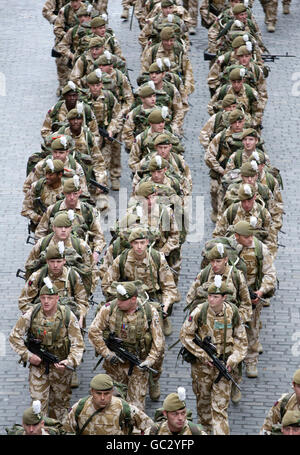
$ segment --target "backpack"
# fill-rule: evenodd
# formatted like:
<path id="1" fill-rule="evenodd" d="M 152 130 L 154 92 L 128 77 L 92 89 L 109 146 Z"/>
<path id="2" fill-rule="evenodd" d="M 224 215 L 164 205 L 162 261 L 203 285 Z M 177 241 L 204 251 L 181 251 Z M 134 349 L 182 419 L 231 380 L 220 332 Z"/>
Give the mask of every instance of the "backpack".
<path id="1" fill-rule="evenodd" d="M 252 88 L 246 83 L 244 83 L 245 92 L 249 102 L 250 108 L 250 114 L 253 115 L 253 113 L 252 106 L 253 102 L 257 101 Z M 223 100 L 228 91 L 231 86 L 231 84 L 224 84 L 221 88 L 217 99 L 219 100 L 217 101 Z"/>
<path id="2" fill-rule="evenodd" d="M 45 158 L 49 156 L 50 151 L 46 149 L 44 145 L 41 146 L 42 150 L 39 152 L 37 152 L 30 155 L 27 161 L 26 170 L 26 177 L 32 172 L 38 162 Z"/>
<path id="3" fill-rule="evenodd" d="M 167 420 L 163 413 L 163 408 L 157 408 L 155 412 L 154 420 L 154 424 L 150 429 L 149 435 L 156 435 L 158 434 L 163 423 Z M 201 435 L 204 430 L 201 424 L 196 424 L 192 422 L 192 411 L 187 409 L 187 423 L 192 434 L 193 435 Z"/>
<path id="4" fill-rule="evenodd" d="M 119 424 L 123 432 L 124 432 L 128 435 L 132 434 L 134 424 L 131 418 L 131 413 L 130 406 L 124 399 L 120 398 L 122 405 L 122 410 L 120 414 L 119 420 Z M 80 400 L 76 409 L 75 414 L 75 418 L 77 426 L 76 427 L 76 435 L 81 435 L 86 427 L 92 419 L 92 417 L 103 409 L 100 409 L 93 413 L 87 420 L 84 424 L 80 430 L 79 425 L 79 416 L 89 396 L 86 396 Z"/>

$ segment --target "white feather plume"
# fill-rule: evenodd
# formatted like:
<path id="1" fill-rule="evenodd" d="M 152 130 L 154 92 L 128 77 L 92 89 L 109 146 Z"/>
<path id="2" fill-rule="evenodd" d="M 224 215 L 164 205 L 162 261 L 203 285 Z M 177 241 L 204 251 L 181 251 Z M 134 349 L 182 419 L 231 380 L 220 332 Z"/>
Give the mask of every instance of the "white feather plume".
<path id="1" fill-rule="evenodd" d="M 82 102 L 78 102 L 76 105 L 77 111 L 80 115 L 81 114 L 83 113 L 83 104 Z"/>
<path id="2" fill-rule="evenodd" d="M 123 285 L 118 285 L 116 289 L 117 289 L 118 294 L 122 295 L 122 296 L 126 295 L 127 292 Z"/>
<path id="3" fill-rule="evenodd" d="M 161 167 L 162 165 L 162 159 L 160 155 L 156 155 L 155 158 L 155 159 L 157 166 Z"/>
<path id="4" fill-rule="evenodd" d="M 217 288 L 221 288 L 222 282 L 222 276 L 220 275 L 215 275 L 214 282 L 214 283 Z"/>
<path id="5" fill-rule="evenodd" d="M 112 55 L 107 49 L 106 51 L 105 49 L 104 54 L 107 59 L 107 60 L 111 60 Z"/>
<path id="6" fill-rule="evenodd" d="M 155 90 L 155 85 L 153 81 L 152 80 L 148 82 L 148 85 L 153 89 L 151 90 Z"/>
<path id="7" fill-rule="evenodd" d="M 79 188 L 80 184 L 80 180 L 78 176 L 78 175 L 75 174 L 73 177 L 74 186 L 77 188 Z"/>
<path id="8" fill-rule="evenodd" d="M 222 258 L 224 254 L 224 245 L 221 243 L 217 243 L 217 249 L 218 251 L 221 256 Z"/>
<path id="9" fill-rule="evenodd" d="M 65 149 L 67 148 L 67 140 L 65 136 L 62 136 L 60 139 L 61 144 L 62 144 Z"/>
<path id="10" fill-rule="evenodd" d="M 171 63 L 169 58 L 164 58 L 163 60 L 165 65 L 169 68 L 171 68 Z"/>
<path id="11" fill-rule="evenodd" d="M 73 81 L 68 81 L 68 84 L 66 85 L 70 86 L 68 87 L 75 91 L 76 89 L 76 87 Z"/>
<path id="12" fill-rule="evenodd" d="M 257 224 L 257 218 L 255 216 L 251 216 L 250 219 L 250 225 L 255 228 Z"/>
<path id="13" fill-rule="evenodd" d="M 248 34 L 244 34 L 243 36 L 243 40 L 246 42 L 249 41 L 249 37 Z"/>
<path id="14" fill-rule="evenodd" d="M 251 41 L 247 41 L 246 43 L 246 47 L 249 52 L 252 52 L 252 45 Z"/>
<path id="15" fill-rule="evenodd" d="M 174 15 L 172 14 L 168 14 L 167 18 L 168 22 L 172 23 L 173 21 Z"/>
<path id="16" fill-rule="evenodd" d="M 136 212 L 138 217 L 141 218 L 143 217 L 143 210 L 141 206 L 137 206 L 136 208 Z"/>
<path id="17" fill-rule="evenodd" d="M 254 151 L 253 154 L 252 154 L 255 159 L 258 163 L 260 163 L 260 159 L 259 154 L 257 151 Z"/>
<path id="18" fill-rule="evenodd" d="M 163 118 L 166 119 L 168 115 L 169 111 L 168 112 L 168 108 L 167 106 L 163 106 L 161 112 Z"/>
<path id="19" fill-rule="evenodd" d="M 249 1 L 248 0 L 244 0 L 244 4 L 247 9 L 249 5 Z"/>
<path id="20" fill-rule="evenodd" d="M 95 71 L 95 73 L 98 79 L 101 79 L 102 77 L 102 72 L 100 68 L 97 68 Z"/>
<path id="21" fill-rule="evenodd" d="M 252 195 L 251 187 L 247 184 L 245 184 L 244 187 L 244 192 L 250 196 Z"/>
<path id="22" fill-rule="evenodd" d="M 49 277 L 45 277 L 43 280 L 48 289 L 51 289 L 49 290 L 53 289 L 53 285 Z"/>
<path id="23" fill-rule="evenodd" d="M 237 20 L 235 20 L 234 23 L 237 27 L 242 28 L 243 27 L 243 23 L 241 21 Z"/>
<path id="24" fill-rule="evenodd" d="M 68 217 L 70 221 L 73 221 L 75 216 L 74 212 L 75 211 L 71 209 L 69 210 L 68 211 Z"/>
<path id="25" fill-rule="evenodd" d="M 58 244 L 57 244 L 60 255 L 63 256 L 65 249 L 64 243 L 63 241 L 59 241 Z"/>
<path id="26" fill-rule="evenodd" d="M 162 60 L 163 59 L 159 58 L 156 60 L 157 66 L 158 66 L 161 71 L 163 67 L 163 65 Z"/>
<path id="27" fill-rule="evenodd" d="M 92 11 L 93 7 L 90 3 L 87 7 L 87 12 L 90 13 Z"/>
<path id="28" fill-rule="evenodd" d="M 244 68 L 241 68 L 240 71 L 240 75 L 243 79 L 245 77 L 246 71 Z"/>
<path id="29" fill-rule="evenodd" d="M 50 169 L 51 169 L 52 173 L 54 170 L 54 165 L 52 160 L 51 159 L 47 159 L 46 162 L 47 167 Z"/>
<path id="30" fill-rule="evenodd" d="M 258 171 L 258 166 L 256 160 L 251 160 L 251 161 L 250 163 L 253 170 Z"/>
<path id="31" fill-rule="evenodd" d="M 34 402 L 33 400 L 32 407 L 33 413 L 37 415 L 41 413 L 41 402 L 39 400 L 35 400 Z"/>
<path id="32" fill-rule="evenodd" d="M 177 390 L 178 397 L 180 401 L 185 401 L 186 397 L 186 391 L 184 387 L 178 387 Z"/>
<path id="33" fill-rule="evenodd" d="M 100 16 L 107 22 L 108 17 L 107 14 L 104 13 Z"/>

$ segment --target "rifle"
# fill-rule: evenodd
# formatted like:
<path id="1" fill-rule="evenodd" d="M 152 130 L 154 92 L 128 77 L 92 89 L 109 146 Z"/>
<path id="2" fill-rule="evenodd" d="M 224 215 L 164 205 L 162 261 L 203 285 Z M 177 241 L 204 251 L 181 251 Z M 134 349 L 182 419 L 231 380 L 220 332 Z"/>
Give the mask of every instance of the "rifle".
<path id="1" fill-rule="evenodd" d="M 204 61 L 210 61 L 215 60 L 216 56 L 216 54 L 215 53 L 211 53 L 206 50 L 208 49 L 204 50 Z"/>
<path id="2" fill-rule="evenodd" d="M 20 269 L 18 269 L 16 273 L 16 277 L 18 277 L 24 279 L 26 281 L 27 281 L 26 278 L 26 272 L 24 270 Z"/>
<path id="3" fill-rule="evenodd" d="M 30 333 L 29 332 L 27 338 L 25 342 L 25 346 L 29 349 L 29 351 L 41 358 L 42 361 L 45 365 L 45 373 L 49 375 L 49 365 L 51 364 L 58 363 L 61 361 L 53 354 L 52 354 L 45 349 L 42 345 L 42 341 L 39 339 L 34 338 L 32 334 Z M 70 366 L 65 365 L 66 368 L 74 372 L 74 368 Z"/>
<path id="4" fill-rule="evenodd" d="M 30 235 L 29 234 L 26 240 L 26 244 L 36 245 L 34 244 L 36 244 L 36 240 L 35 237 L 34 237 Z"/>
<path id="5" fill-rule="evenodd" d="M 102 193 L 108 194 L 109 192 L 109 188 L 95 181 L 94 179 L 90 178 L 89 183 L 94 186 L 98 188 L 104 192 Z"/>
<path id="6" fill-rule="evenodd" d="M 115 141 L 116 142 L 120 144 L 121 145 L 122 145 L 124 144 L 115 138 L 110 136 L 109 135 L 106 129 L 105 129 L 101 127 L 99 127 L 99 131 L 100 135 L 111 142 Z"/>
<path id="7" fill-rule="evenodd" d="M 248 287 L 251 300 L 254 300 L 258 298 L 262 303 L 270 303 L 268 302 L 264 299 L 258 296 L 252 289 Z"/>
<path id="8" fill-rule="evenodd" d="M 275 60 L 279 60 L 280 58 L 284 58 L 289 57 L 294 58 L 297 56 L 293 55 L 289 55 L 287 51 L 285 55 L 283 54 L 262 54 L 262 58 L 264 62 L 275 62 Z"/>
<path id="9" fill-rule="evenodd" d="M 134 366 L 138 366 L 142 363 L 137 356 L 127 351 L 123 346 L 123 341 L 119 338 L 115 337 L 115 333 L 109 333 L 108 338 L 104 339 L 106 346 L 118 356 L 121 360 L 125 361 L 129 361 L 130 365 L 128 372 L 128 376 L 131 376 Z M 157 371 L 150 367 L 143 367 L 147 370 L 157 375 Z M 93 371 L 94 371 L 103 358 L 102 356 L 101 358 L 95 367 Z"/>
<path id="10" fill-rule="evenodd" d="M 215 383 L 218 383 L 222 377 L 223 376 L 228 380 L 232 381 L 235 386 L 240 390 L 240 389 L 239 385 L 235 382 L 233 378 L 228 371 L 224 363 L 217 356 L 217 352 L 216 348 L 211 342 L 211 337 L 209 336 L 205 337 L 202 341 L 201 339 L 196 333 L 195 335 L 195 339 L 194 337 L 193 342 L 204 350 L 212 360 L 214 366 L 218 369 L 219 373 L 218 377 L 216 378 Z"/>

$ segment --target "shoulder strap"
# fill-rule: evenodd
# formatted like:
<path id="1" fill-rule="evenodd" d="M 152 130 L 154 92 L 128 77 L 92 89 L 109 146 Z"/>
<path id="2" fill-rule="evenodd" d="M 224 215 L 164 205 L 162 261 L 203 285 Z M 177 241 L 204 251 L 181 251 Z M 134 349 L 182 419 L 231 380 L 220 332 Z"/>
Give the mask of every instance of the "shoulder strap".
<path id="1" fill-rule="evenodd" d="M 54 235 L 53 231 L 52 233 L 49 234 L 45 237 L 43 239 L 41 243 L 40 252 L 46 251 L 45 250 L 48 246 L 51 240 Z"/>
<path id="2" fill-rule="evenodd" d="M 280 413 L 281 419 L 282 421 L 284 414 L 285 416 L 286 411 L 286 407 L 288 402 L 291 398 L 294 393 L 295 392 L 291 392 L 291 393 L 286 394 L 283 398 L 280 404 Z"/>
<path id="3" fill-rule="evenodd" d="M 207 319 L 208 303 L 208 301 L 207 301 L 203 303 L 201 308 L 200 313 L 198 317 L 198 323 L 199 327 L 206 323 Z"/>
<path id="4" fill-rule="evenodd" d="M 126 262 L 129 250 L 130 249 L 126 249 L 120 254 L 119 263 L 119 267 L 120 281 L 125 281 L 124 275 L 125 263 Z"/>
<path id="5" fill-rule="evenodd" d="M 120 428 L 125 432 L 126 430 L 126 434 L 129 435 L 132 433 L 134 425 L 133 424 L 131 417 L 131 412 L 129 403 L 124 400 L 121 397 L 122 405 L 122 410 L 120 414 L 119 421 Z"/>
<path id="6" fill-rule="evenodd" d="M 211 265 L 209 263 L 205 268 L 201 270 L 200 281 L 200 285 L 202 285 L 207 282 L 209 274 L 211 269 Z"/>
<path id="7" fill-rule="evenodd" d="M 236 168 L 240 168 L 242 165 L 242 155 L 243 151 L 244 150 L 240 149 L 236 151 L 234 159 L 234 164 Z"/>
<path id="8" fill-rule="evenodd" d="M 72 234 L 71 236 L 71 240 L 72 246 L 81 257 L 82 253 L 80 244 L 80 240 L 76 237 L 75 238 Z"/>
<path id="9" fill-rule="evenodd" d="M 53 122 L 57 120 L 56 118 L 59 111 L 64 101 L 65 100 L 61 100 L 57 102 L 54 107 L 51 113 L 50 112 L 50 116 L 52 120 L 52 122 Z"/>
<path id="10" fill-rule="evenodd" d="M 34 319 L 39 311 L 41 307 L 41 303 L 40 303 L 36 305 L 33 310 L 31 315 L 30 324 L 29 331 L 31 331 L 32 323 Z"/>
<path id="11" fill-rule="evenodd" d="M 234 203 L 233 205 L 232 203 L 230 207 L 228 207 L 226 215 L 229 225 L 233 225 L 232 224 L 236 216 L 238 208 L 238 203 Z"/>
<path id="12" fill-rule="evenodd" d="M 228 90 L 229 84 L 226 84 L 222 86 L 218 96 L 218 100 L 222 100 L 225 96 Z"/>
<path id="13" fill-rule="evenodd" d="M 200 424 L 196 424 L 190 421 L 188 421 L 188 425 L 190 429 L 190 430 L 192 433 L 192 435 L 201 435 L 201 429 L 202 429 Z"/>
<path id="14" fill-rule="evenodd" d="M 84 424 L 80 430 L 79 428 L 79 424 L 78 419 L 81 412 L 89 396 L 86 396 L 80 400 L 77 407 L 75 411 L 76 429 L 76 435 L 81 435 L 84 430 L 95 414 L 100 411 L 99 409 L 90 416 Z"/>

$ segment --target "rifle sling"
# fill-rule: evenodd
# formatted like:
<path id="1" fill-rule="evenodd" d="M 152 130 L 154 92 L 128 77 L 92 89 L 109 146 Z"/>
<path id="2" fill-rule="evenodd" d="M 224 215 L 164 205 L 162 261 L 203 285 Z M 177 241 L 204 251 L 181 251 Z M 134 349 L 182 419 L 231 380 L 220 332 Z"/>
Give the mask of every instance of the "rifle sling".
<path id="1" fill-rule="evenodd" d="M 79 435 L 81 435 L 94 416 L 105 409 L 106 408 L 99 408 L 101 409 L 97 409 L 86 421 L 80 430 L 79 429 L 78 423 L 77 426 L 77 430 L 76 434 Z"/>

